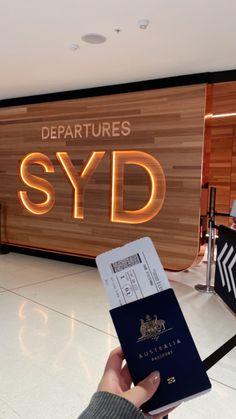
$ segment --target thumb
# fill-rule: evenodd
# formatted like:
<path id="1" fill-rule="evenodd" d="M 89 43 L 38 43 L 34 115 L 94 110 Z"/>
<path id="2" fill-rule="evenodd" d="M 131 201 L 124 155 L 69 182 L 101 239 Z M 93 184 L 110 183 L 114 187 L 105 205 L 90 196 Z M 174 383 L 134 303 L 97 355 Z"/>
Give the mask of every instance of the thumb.
<path id="1" fill-rule="evenodd" d="M 135 405 L 135 406 L 139 408 L 142 404 L 151 398 L 157 389 L 160 383 L 160 375 L 159 371 L 154 371 L 147 377 L 136 385 L 136 386 L 129 390 L 119 395 L 125 398 Z"/>

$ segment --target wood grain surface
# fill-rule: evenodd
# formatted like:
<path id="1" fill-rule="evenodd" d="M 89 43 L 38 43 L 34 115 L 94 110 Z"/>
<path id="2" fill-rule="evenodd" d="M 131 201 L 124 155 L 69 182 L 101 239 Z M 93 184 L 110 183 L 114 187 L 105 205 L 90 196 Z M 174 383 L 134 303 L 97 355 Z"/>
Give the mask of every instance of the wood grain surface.
<path id="1" fill-rule="evenodd" d="M 152 238 L 165 268 L 173 270 L 182 270 L 192 265 L 197 257 L 199 248 L 199 222 L 206 86 L 201 84 L 193 86 L 180 87 L 73 100 L 45 103 L 14 107 L 0 108 L 0 202 L 3 207 L 2 216 L 2 241 L 17 245 L 89 257 L 93 257 L 102 252 L 147 235 Z M 111 161 L 113 151 L 137 151 L 149 154 L 159 162 L 164 174 L 166 191 L 160 212 L 147 222 L 132 224 L 111 222 Z M 18 198 L 18 191 L 26 191 L 32 202 L 39 203 L 46 198 L 42 193 L 25 185 L 19 177 L 19 163 L 26 155 L 35 152 L 44 153 L 53 164 L 54 172 L 44 173 L 40 165 L 31 165 L 30 172 L 50 182 L 55 192 L 55 203 L 50 212 L 40 215 L 34 215 L 23 208 Z M 106 152 L 88 182 L 83 195 L 84 219 L 73 219 L 73 189 L 55 152 L 66 152 L 79 174 L 92 151 Z M 145 206 L 150 196 L 150 179 L 143 167 L 127 163 L 124 167 L 124 180 L 122 205 L 125 210 L 134 211 Z M 77 138 L 73 138 L 69 128 L 66 135 L 58 135 L 59 131 L 68 126 L 72 128 L 77 126 Z M 46 127 L 43 134 L 45 138 L 47 129 L 51 127 L 51 138 L 42 139 L 42 127 Z M 126 120 L 130 125 L 130 134 L 123 124 Z M 81 124 L 85 130 L 80 131 Z"/>
<path id="2" fill-rule="evenodd" d="M 206 125 L 209 132 L 210 151 L 209 158 L 209 186 L 216 186 L 216 209 L 218 212 L 229 213 L 233 202 L 236 198 L 236 115 L 227 115 L 232 113 L 236 113 L 236 82 L 226 82 L 212 85 L 211 98 L 211 109 L 210 113 L 214 115 L 221 115 L 221 117 L 206 119 Z M 232 222 L 232 217 L 217 217 L 216 223 L 229 226 Z"/>

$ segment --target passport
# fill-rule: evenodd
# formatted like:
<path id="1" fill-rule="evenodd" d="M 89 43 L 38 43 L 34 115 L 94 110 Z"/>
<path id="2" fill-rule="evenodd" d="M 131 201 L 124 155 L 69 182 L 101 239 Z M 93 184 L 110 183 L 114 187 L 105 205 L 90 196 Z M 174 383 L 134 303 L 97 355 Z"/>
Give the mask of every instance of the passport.
<path id="1" fill-rule="evenodd" d="M 143 411 L 155 414 L 179 404 L 185 401 L 210 390 L 211 385 L 180 307 L 174 292 L 171 288 L 110 310 L 111 316 L 132 378 L 135 385 L 154 371 L 160 371 L 161 380 L 160 385 L 153 397 L 142 406 Z"/>

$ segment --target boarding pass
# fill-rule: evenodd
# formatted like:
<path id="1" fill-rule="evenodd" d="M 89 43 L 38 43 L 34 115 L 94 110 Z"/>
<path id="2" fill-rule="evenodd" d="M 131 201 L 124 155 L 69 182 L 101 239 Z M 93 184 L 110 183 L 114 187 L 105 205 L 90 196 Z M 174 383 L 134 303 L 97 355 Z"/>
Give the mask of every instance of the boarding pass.
<path id="1" fill-rule="evenodd" d="M 95 258 L 101 278 L 106 290 L 111 307 L 114 308 L 130 303 L 167 289 L 171 287 L 158 255 L 152 242 L 149 237 L 144 237 L 120 247 L 101 254 Z"/>

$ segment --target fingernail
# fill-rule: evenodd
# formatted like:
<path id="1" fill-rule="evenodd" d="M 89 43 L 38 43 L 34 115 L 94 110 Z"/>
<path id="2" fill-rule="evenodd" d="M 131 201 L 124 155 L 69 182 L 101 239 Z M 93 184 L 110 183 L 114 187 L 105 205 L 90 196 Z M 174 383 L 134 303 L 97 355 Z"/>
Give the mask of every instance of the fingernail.
<path id="1" fill-rule="evenodd" d="M 149 376 L 149 380 L 153 383 L 151 384 L 155 384 L 158 380 L 159 382 L 160 377 L 160 373 L 159 371 L 156 371 L 152 372 Z"/>

